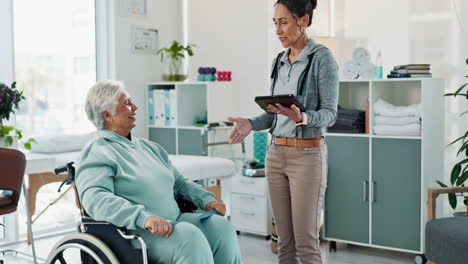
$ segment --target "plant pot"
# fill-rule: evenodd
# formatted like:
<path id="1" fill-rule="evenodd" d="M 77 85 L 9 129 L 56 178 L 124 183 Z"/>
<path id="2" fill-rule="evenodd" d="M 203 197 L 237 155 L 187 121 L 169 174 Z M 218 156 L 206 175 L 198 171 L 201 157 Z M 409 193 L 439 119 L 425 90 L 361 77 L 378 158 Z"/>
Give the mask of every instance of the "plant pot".
<path id="1" fill-rule="evenodd" d="M 163 74 L 162 77 L 163 81 L 176 82 L 181 81 L 185 81 L 188 77 L 188 75 L 178 74 Z"/>

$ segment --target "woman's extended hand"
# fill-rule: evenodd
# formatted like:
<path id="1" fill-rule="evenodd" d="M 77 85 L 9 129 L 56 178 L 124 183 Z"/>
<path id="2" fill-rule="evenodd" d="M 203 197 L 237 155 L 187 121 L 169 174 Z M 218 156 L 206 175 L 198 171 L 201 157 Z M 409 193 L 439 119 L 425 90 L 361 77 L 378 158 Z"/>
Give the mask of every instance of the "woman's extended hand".
<path id="1" fill-rule="evenodd" d="M 270 103 L 267 107 L 268 111 L 272 113 L 281 114 L 286 116 L 290 119 L 294 121 L 295 123 L 299 123 L 302 122 L 303 116 L 302 118 L 302 114 L 300 110 L 296 105 L 292 104 L 290 108 L 282 106 L 282 105 L 278 103 L 274 105 Z"/>
<path id="2" fill-rule="evenodd" d="M 161 235 L 167 237 L 171 236 L 172 230 L 172 225 L 164 219 L 159 217 L 149 216 L 151 217 L 148 217 L 144 225 L 145 229 L 149 230 L 151 233 Z"/>
<path id="3" fill-rule="evenodd" d="M 235 123 L 235 125 L 228 138 L 230 144 L 233 144 L 241 142 L 251 131 L 252 129 L 252 123 L 247 119 L 239 117 L 235 118 L 231 117 L 226 118 L 230 121 Z"/>
<path id="4" fill-rule="evenodd" d="M 214 201 L 210 201 L 206 206 L 205 210 L 208 211 L 213 209 L 218 212 L 219 215 L 224 216 L 226 211 L 226 207 L 224 203 L 222 202 Z"/>

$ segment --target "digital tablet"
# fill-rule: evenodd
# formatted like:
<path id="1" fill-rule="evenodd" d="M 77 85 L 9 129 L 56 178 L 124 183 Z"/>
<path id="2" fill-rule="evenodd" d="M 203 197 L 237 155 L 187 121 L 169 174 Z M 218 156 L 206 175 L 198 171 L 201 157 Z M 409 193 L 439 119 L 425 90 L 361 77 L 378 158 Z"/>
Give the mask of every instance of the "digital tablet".
<path id="1" fill-rule="evenodd" d="M 267 107 L 270 104 L 276 105 L 274 104 L 279 103 L 285 107 L 289 107 L 293 104 L 297 106 L 302 112 L 305 112 L 305 107 L 296 99 L 294 95 L 290 94 L 282 94 L 284 95 L 263 96 L 256 96 L 255 98 L 255 102 L 263 109 L 268 112 Z"/>

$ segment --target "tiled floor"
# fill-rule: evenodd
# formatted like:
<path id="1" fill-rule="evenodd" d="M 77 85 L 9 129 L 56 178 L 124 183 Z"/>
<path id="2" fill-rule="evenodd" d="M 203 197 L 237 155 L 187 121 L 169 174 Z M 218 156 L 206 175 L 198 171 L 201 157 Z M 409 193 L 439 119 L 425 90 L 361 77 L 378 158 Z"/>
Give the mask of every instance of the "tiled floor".
<path id="1" fill-rule="evenodd" d="M 412 254 L 376 249 L 347 245 L 339 245 L 337 252 L 328 253 L 328 243 L 323 243 L 322 246 L 324 263 L 329 264 L 405 264 L 414 263 L 414 255 Z M 272 253 L 270 246 L 270 242 L 259 236 L 255 236 L 241 233 L 239 239 L 244 264 L 258 264 L 277 263 L 276 255 Z M 38 256 L 45 258 L 52 247 L 62 236 L 60 236 L 37 240 L 36 245 L 36 249 Z M 0 261 L 3 257 L 5 264 L 28 264 L 32 263 L 31 259 L 18 256 L 0 256 Z M 30 251 L 24 242 L 16 246 L 16 249 Z"/>

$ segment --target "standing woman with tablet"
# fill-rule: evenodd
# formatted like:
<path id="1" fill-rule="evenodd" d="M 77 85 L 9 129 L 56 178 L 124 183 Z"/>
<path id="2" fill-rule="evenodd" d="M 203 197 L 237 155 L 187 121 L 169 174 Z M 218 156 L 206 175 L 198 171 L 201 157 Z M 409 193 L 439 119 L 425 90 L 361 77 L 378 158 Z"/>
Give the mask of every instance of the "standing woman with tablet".
<path id="1" fill-rule="evenodd" d="M 286 50 L 282 52 L 274 59 L 271 74 L 271 95 L 292 94 L 306 107 L 304 112 L 294 105 L 288 108 L 279 104 L 267 106 L 268 112 L 253 118 L 227 118 L 236 124 L 228 137 L 231 144 L 241 142 L 251 131 L 268 129 L 272 136 L 272 141 L 268 148 L 266 159 L 266 170 L 273 213 L 279 238 L 279 263 L 295 263 L 298 256 L 302 264 L 311 263 L 318 264 L 322 262 L 319 240 L 321 213 L 325 194 L 327 178 L 327 147 L 324 139 L 326 128 L 333 125 L 337 116 L 338 86 L 338 67 L 330 51 L 325 47 L 316 43 L 306 35 L 306 28 L 312 24 L 313 11 L 318 0 L 279 0 L 274 4 L 275 12 L 273 21 L 279 41 Z"/>

